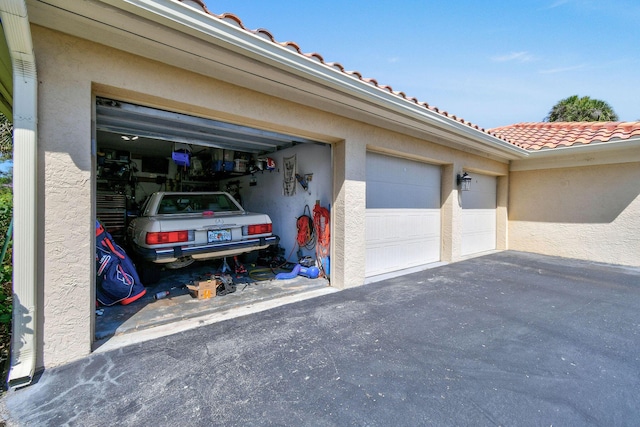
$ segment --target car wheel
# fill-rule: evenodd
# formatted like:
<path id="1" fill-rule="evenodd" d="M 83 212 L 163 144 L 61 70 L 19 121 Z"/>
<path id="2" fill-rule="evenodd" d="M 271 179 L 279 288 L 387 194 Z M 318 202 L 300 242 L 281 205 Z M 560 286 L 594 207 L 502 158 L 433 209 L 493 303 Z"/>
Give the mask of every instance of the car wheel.
<path id="1" fill-rule="evenodd" d="M 148 287 L 157 284 L 161 277 L 161 266 L 148 262 L 140 262 L 137 268 L 138 275 L 143 285 Z"/>
<path id="2" fill-rule="evenodd" d="M 169 263 L 164 264 L 166 268 L 171 269 L 178 269 L 186 267 L 194 263 L 195 261 L 196 260 L 189 256 L 185 256 L 185 257 L 178 258 L 177 260 Z"/>

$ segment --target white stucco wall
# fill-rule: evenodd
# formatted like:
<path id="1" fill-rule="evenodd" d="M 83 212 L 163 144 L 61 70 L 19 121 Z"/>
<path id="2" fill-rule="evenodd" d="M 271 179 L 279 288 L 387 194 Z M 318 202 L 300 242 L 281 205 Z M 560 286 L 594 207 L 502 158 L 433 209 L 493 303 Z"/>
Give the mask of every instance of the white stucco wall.
<path id="1" fill-rule="evenodd" d="M 513 171 L 510 176 L 509 225 L 509 249 L 623 265 L 640 266 L 640 170 L 640 162 L 521 171 Z"/>
<path id="2" fill-rule="evenodd" d="M 292 262 L 296 262 L 297 240 L 297 218 L 304 213 L 305 205 L 309 207 L 307 214 L 313 215 L 314 206 L 317 200 L 323 208 L 331 209 L 332 200 L 332 183 L 331 150 L 330 145 L 309 144 L 292 147 L 275 153 L 271 156 L 276 161 L 276 171 L 259 171 L 254 174 L 222 181 L 220 189 L 224 190 L 227 181 L 240 181 L 240 192 L 244 208 L 249 211 L 266 213 L 271 217 L 274 227 L 273 232 L 280 237 L 280 245 L 285 251 L 284 255 Z M 283 159 L 295 155 L 297 172 L 302 175 L 312 174 L 312 181 L 308 183 L 308 188 L 306 192 L 300 184 L 296 183 L 294 196 L 283 196 L 283 184 L 284 180 Z M 302 256 L 308 255 L 315 257 L 315 252 L 302 248 Z M 255 179 L 255 186 L 250 185 L 251 179 Z"/>
<path id="3" fill-rule="evenodd" d="M 92 124 L 93 96 L 97 95 L 311 138 L 332 144 L 332 179 L 319 177 L 319 182 L 333 182 L 333 188 L 312 188 L 309 200 L 320 199 L 323 205 L 332 205 L 331 281 L 333 286 L 345 288 L 364 284 L 365 230 L 365 163 L 367 149 L 442 165 L 443 234 L 443 261 L 453 261 L 460 258 L 460 211 L 454 177 L 464 169 L 503 177 L 508 175 L 508 165 L 471 152 L 458 151 L 439 144 L 397 133 L 246 89 L 37 26 L 32 27 L 40 83 L 39 110 L 39 168 L 44 180 L 40 183 L 39 218 L 42 243 L 39 255 L 41 265 L 39 320 L 41 333 L 39 365 L 48 367 L 63 364 L 88 354 L 92 346 L 94 302 L 94 217 L 95 159 L 92 153 Z M 316 174 L 315 167 L 300 157 L 300 172 Z M 499 186 L 499 201 L 506 202 L 506 186 Z M 249 200 L 258 204 L 259 196 L 248 194 Z M 302 207 L 296 205 L 296 216 Z"/>

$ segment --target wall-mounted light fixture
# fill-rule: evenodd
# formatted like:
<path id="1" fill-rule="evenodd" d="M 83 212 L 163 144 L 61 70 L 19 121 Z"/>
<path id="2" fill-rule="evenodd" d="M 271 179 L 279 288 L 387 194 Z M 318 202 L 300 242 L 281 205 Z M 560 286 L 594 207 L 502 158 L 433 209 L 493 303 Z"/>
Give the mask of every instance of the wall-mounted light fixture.
<path id="1" fill-rule="evenodd" d="M 470 190 L 470 186 L 472 179 L 465 171 L 462 175 L 458 174 L 457 177 L 457 185 L 462 188 L 460 189 L 463 191 L 468 191 Z"/>

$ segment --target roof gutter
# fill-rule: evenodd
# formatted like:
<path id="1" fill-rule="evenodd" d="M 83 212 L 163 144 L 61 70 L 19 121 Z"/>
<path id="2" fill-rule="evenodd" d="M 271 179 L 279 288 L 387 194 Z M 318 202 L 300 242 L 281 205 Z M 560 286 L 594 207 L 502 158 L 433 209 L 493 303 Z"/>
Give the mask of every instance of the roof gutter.
<path id="1" fill-rule="evenodd" d="M 0 16 L 11 58 L 13 77 L 13 161 L 14 165 L 13 188 L 13 209 L 14 233 L 13 256 L 13 313 L 11 355 L 11 365 L 9 373 L 9 386 L 13 388 L 29 385 L 35 372 L 37 346 L 36 348 L 37 316 L 36 310 L 37 268 L 37 152 L 37 81 L 34 52 L 25 0 L 3 0 L 0 4 Z"/>
<path id="2" fill-rule="evenodd" d="M 560 168 L 636 162 L 640 162 L 640 136 L 624 140 L 617 139 L 606 142 L 601 142 L 575 146 L 559 147 L 530 152 L 530 156 L 526 159 L 512 161 L 510 165 L 510 171 L 522 171 L 555 168 Z"/>
<path id="3" fill-rule="evenodd" d="M 283 44 L 276 43 L 264 37 L 241 28 L 237 24 L 213 17 L 193 7 L 171 0 L 99 0 L 114 7 L 126 10 L 136 15 L 161 24 L 181 32 L 243 55 L 320 84 L 372 105 L 397 114 L 414 121 L 413 128 L 425 126 L 437 129 L 437 135 L 443 137 L 456 136 L 457 143 L 464 143 L 470 139 L 475 144 L 468 144 L 477 149 L 485 149 L 490 152 L 499 153 L 509 158 L 526 158 L 529 153 L 524 149 L 480 130 L 473 126 L 429 109 L 426 105 L 405 98 L 398 92 L 392 92 L 360 78 L 358 74 L 345 72 L 312 56 L 306 56 Z"/>

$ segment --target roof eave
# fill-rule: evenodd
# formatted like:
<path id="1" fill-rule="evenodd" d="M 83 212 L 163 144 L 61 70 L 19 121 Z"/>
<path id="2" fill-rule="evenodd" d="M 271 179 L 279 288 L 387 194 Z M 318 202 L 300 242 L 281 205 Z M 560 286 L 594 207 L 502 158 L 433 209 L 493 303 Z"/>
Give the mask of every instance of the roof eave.
<path id="1" fill-rule="evenodd" d="M 517 159 L 527 157 L 529 153 L 524 149 L 467 124 L 429 109 L 426 105 L 418 103 L 383 89 L 371 83 L 300 53 L 285 45 L 279 44 L 241 28 L 237 25 L 218 19 L 190 6 L 169 0 L 99 0 L 102 2 L 118 8 L 126 10 L 136 15 L 162 24 L 210 43 L 256 60 L 348 95 L 355 101 L 363 102 L 412 120 L 419 126 L 435 128 L 437 134 L 442 137 L 454 137 L 458 143 L 507 159 Z"/>

